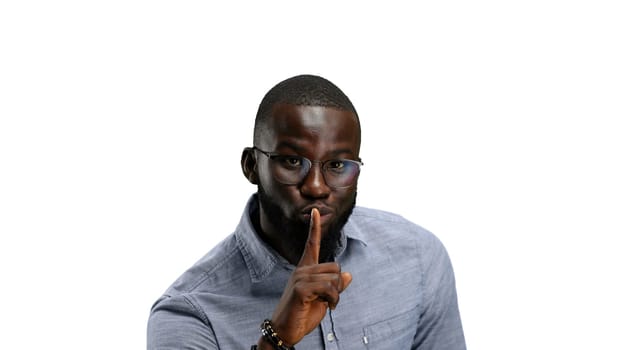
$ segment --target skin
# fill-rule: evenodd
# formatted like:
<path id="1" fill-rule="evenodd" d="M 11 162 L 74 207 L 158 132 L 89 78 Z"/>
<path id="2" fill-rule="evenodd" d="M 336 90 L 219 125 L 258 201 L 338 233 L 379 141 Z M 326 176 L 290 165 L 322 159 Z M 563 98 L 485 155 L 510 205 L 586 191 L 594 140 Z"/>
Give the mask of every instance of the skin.
<path id="1" fill-rule="evenodd" d="M 268 158 L 250 149 L 245 149 L 242 158 L 242 169 L 250 182 L 261 186 L 264 192 L 273 199 L 286 219 L 296 225 L 300 223 L 304 230 L 284 235 L 260 203 L 256 227 L 262 238 L 291 263 L 296 266 L 271 317 L 273 327 L 283 341 L 290 346 L 294 345 L 319 325 L 329 308 L 335 309 L 339 301 L 339 296 L 353 280 L 350 273 L 341 271 L 340 265 L 335 262 L 324 262 L 320 260 L 321 242 L 338 219 L 348 215 L 356 194 L 356 184 L 346 189 L 332 189 L 325 182 L 320 168 L 316 163 L 299 185 L 284 185 L 274 180 L 270 170 Z M 256 146 L 266 151 L 303 156 L 311 160 L 324 160 L 337 158 L 358 159 L 360 146 L 360 134 L 356 117 L 353 113 L 338 109 L 316 106 L 300 106 L 285 104 L 276 104 L 272 111 L 272 115 Z M 257 345 L 261 349 L 272 349 L 261 337 Z M 296 235 L 307 236 L 301 241 Z"/>

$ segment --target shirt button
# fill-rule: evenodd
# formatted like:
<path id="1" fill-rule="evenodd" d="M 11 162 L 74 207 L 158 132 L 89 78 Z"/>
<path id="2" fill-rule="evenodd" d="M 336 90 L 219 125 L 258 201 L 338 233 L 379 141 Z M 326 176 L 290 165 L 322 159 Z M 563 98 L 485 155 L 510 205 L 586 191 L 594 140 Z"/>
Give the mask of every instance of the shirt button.
<path id="1" fill-rule="evenodd" d="M 335 338 L 334 334 L 333 333 L 329 333 L 327 336 L 327 338 L 329 342 L 333 342 Z"/>

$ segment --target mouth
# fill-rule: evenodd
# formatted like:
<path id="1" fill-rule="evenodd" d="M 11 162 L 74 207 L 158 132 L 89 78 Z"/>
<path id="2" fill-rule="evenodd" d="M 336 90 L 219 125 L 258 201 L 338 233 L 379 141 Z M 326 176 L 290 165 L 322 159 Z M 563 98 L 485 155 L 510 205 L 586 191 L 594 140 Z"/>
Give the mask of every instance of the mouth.
<path id="1" fill-rule="evenodd" d="M 311 211 L 313 208 L 317 208 L 320 214 L 320 220 L 321 224 L 324 224 L 329 218 L 333 216 L 333 211 L 331 208 L 324 206 L 315 205 L 311 205 L 311 206 L 306 207 L 301 211 L 300 216 L 303 221 L 303 222 L 308 223 L 310 222 L 311 216 Z"/>

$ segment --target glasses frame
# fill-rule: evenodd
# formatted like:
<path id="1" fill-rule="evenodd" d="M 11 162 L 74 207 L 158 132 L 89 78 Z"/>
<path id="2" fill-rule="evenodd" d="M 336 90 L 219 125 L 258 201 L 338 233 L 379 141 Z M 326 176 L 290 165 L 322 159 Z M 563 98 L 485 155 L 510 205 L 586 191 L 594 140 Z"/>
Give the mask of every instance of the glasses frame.
<path id="1" fill-rule="evenodd" d="M 304 176 L 296 183 L 292 183 L 284 182 L 280 180 L 275 177 L 276 180 L 281 183 L 287 185 L 297 185 L 301 183 L 308 175 L 312 168 L 313 164 L 318 163 L 320 167 L 324 181 L 330 188 L 337 189 L 342 189 L 352 187 L 356 182 L 356 180 L 351 185 L 345 186 L 330 186 L 326 180 L 326 171 L 324 167 L 325 164 L 332 161 L 346 161 L 356 163 L 358 166 L 358 172 L 354 178 L 357 179 L 360 174 L 361 167 L 364 165 L 361 158 L 357 160 L 339 158 L 324 160 L 326 161 L 316 160 L 311 160 L 305 157 L 296 155 L 297 156 L 291 155 L 289 157 L 296 157 L 304 159 L 310 162 L 311 165 Z M 277 157 L 287 157 L 289 156 L 275 152 L 270 152 L 262 150 L 255 146 L 250 149 L 258 151 L 262 154 L 266 156 L 269 160 L 273 160 Z"/>

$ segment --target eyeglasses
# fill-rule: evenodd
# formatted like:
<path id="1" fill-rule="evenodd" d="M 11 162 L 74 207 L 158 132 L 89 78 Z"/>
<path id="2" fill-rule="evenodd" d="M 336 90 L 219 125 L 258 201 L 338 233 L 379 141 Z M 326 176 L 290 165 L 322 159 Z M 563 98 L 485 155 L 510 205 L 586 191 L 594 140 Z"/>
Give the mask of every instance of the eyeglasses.
<path id="1" fill-rule="evenodd" d="M 256 147 L 251 148 L 263 154 L 269 158 L 272 171 L 274 177 L 278 182 L 288 185 L 296 185 L 302 182 L 308 174 L 314 162 L 319 164 L 325 181 L 328 186 L 332 188 L 346 188 L 354 185 L 360 172 L 360 167 L 364 164 L 360 161 L 345 159 L 334 159 L 323 161 L 313 161 L 301 156 L 283 155 L 273 152 L 264 151 Z"/>

